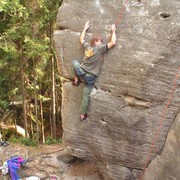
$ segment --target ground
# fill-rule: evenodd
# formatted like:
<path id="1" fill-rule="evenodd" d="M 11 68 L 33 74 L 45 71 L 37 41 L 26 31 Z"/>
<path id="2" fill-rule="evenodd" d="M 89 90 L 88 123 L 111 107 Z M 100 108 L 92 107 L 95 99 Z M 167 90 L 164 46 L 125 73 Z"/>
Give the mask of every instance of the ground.
<path id="1" fill-rule="evenodd" d="M 63 145 L 61 144 L 44 145 L 40 145 L 37 147 L 29 147 L 19 144 L 10 143 L 7 147 L 0 146 L 1 160 L 1 166 L 4 161 L 5 161 L 9 159 L 13 156 L 20 156 L 24 158 L 24 159 L 28 159 L 27 163 L 21 167 L 18 173 L 21 177 L 22 179 L 26 179 L 26 177 L 33 176 L 37 176 L 41 178 L 39 179 L 49 180 L 53 179 L 64 180 L 99 180 L 103 179 L 100 175 L 94 163 L 90 162 L 88 162 L 75 158 L 74 157 L 65 155 Z M 0 175 L 0 179 L 6 180 L 9 178 L 6 176 Z"/>

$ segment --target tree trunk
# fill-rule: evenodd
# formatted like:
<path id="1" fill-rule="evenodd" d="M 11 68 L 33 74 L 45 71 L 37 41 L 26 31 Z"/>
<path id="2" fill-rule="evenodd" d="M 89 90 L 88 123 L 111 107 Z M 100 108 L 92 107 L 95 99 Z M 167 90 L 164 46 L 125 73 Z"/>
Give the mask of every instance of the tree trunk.
<path id="1" fill-rule="evenodd" d="M 24 66 L 23 57 L 23 52 L 21 44 L 19 49 L 20 53 L 20 64 L 21 80 L 21 90 L 22 96 L 23 112 L 23 118 L 25 133 L 25 137 L 28 137 L 28 132 L 27 123 L 27 119 L 26 104 L 26 97 L 25 84 L 24 71 L 23 64 Z"/>
<path id="2" fill-rule="evenodd" d="M 31 133 L 30 134 L 33 138 L 34 140 L 34 131 L 33 122 L 31 118 L 30 118 L 30 123 L 29 121 L 30 127 L 30 131 Z M 32 116 L 32 113 L 31 104 L 29 104 L 28 109 L 28 113 L 30 117 Z"/>
<path id="3" fill-rule="evenodd" d="M 41 121 L 41 125 L 42 139 L 44 145 L 45 143 L 45 138 L 44 127 L 44 123 L 43 110 L 42 100 L 40 98 L 40 107 Z"/>
<path id="4" fill-rule="evenodd" d="M 61 108 L 59 103 L 59 99 L 60 95 L 59 96 L 58 91 L 56 87 L 56 110 L 57 120 L 59 124 L 61 121 L 61 115 L 60 117 L 61 112 Z M 55 85 L 56 85 L 56 84 L 55 83 Z"/>
<path id="5" fill-rule="evenodd" d="M 50 114 L 49 118 L 50 126 L 51 138 L 53 138 L 53 133 L 52 120 L 52 115 L 51 117 L 52 112 L 52 108 L 51 105 L 49 110 Z"/>
<path id="6" fill-rule="evenodd" d="M 52 134 L 53 138 L 57 139 L 56 138 L 56 103 L 55 98 L 56 100 L 55 96 L 56 98 L 55 91 L 55 64 L 53 55 L 49 58 L 51 58 L 51 81 L 52 87 L 51 85 L 52 103 Z M 50 52 L 52 52 L 53 43 L 52 39 L 53 27 L 53 21 L 51 20 L 49 20 L 49 29 L 50 45 Z M 49 5 L 49 9 L 51 10 L 53 5 L 51 2 Z"/>
<path id="7" fill-rule="evenodd" d="M 36 87 L 37 83 L 36 78 L 36 62 L 35 58 L 33 62 L 34 64 L 34 68 L 33 72 L 34 76 L 33 74 L 34 78 L 34 91 L 35 105 L 35 111 L 36 125 L 36 141 L 38 145 L 39 143 L 39 132 L 38 117 L 38 111 L 37 96 L 37 91 Z"/>
<path id="8" fill-rule="evenodd" d="M 53 138 L 56 138 L 56 109 L 55 94 L 55 80 L 54 65 L 54 59 L 52 56 L 51 61 L 51 70 L 52 70 L 51 74 L 52 88 L 52 124 L 53 134 L 52 132 Z"/>

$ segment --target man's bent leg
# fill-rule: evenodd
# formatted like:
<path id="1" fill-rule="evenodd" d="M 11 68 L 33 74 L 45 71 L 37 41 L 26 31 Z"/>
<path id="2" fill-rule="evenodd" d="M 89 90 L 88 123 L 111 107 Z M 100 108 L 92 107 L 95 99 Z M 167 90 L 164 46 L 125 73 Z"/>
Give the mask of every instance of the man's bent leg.
<path id="1" fill-rule="evenodd" d="M 80 114 L 86 114 L 87 112 L 88 107 L 90 99 L 90 94 L 93 88 L 93 86 L 84 86 L 83 93 L 82 102 L 81 100 Z"/>
<path id="2" fill-rule="evenodd" d="M 78 60 L 73 60 L 72 63 L 75 71 L 78 76 L 82 76 L 85 75 L 85 71 L 80 67 L 80 64 Z"/>

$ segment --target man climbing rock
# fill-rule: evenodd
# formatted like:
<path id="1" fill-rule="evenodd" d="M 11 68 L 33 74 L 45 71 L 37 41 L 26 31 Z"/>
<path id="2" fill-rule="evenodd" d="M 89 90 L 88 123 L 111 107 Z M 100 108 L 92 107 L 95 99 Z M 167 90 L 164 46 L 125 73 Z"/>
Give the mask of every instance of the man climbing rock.
<path id="1" fill-rule="evenodd" d="M 85 85 L 83 91 L 83 95 L 81 103 L 80 112 L 80 119 L 84 121 L 87 117 L 87 110 L 90 98 L 90 94 L 93 88 L 95 81 L 95 80 L 99 73 L 103 60 L 103 54 L 105 53 L 116 44 L 116 29 L 115 25 L 111 25 L 111 37 L 110 42 L 106 43 L 102 43 L 102 39 L 100 36 L 96 36 L 91 39 L 89 43 L 85 41 L 85 37 L 86 33 L 90 26 L 90 22 L 88 20 L 85 24 L 84 28 L 80 36 L 80 42 L 83 46 L 85 50 L 85 54 L 83 60 L 84 61 L 80 64 L 77 60 L 73 60 L 73 65 L 77 76 L 75 77 L 73 82 L 72 83 L 73 85 L 78 86 L 79 84 L 79 78 L 81 78 L 85 81 Z"/>

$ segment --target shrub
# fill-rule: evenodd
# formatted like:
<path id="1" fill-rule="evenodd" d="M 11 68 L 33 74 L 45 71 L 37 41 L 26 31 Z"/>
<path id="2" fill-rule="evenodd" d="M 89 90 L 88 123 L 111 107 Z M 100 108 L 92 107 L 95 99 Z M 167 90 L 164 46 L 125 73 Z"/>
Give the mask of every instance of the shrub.
<path id="1" fill-rule="evenodd" d="M 9 139 L 11 140 L 8 141 L 15 143 L 21 143 L 25 145 L 25 146 L 29 146 L 36 147 L 37 146 L 37 142 L 34 140 L 30 138 L 21 138 L 23 137 L 19 138 L 13 138 L 15 137 Z"/>
<path id="2" fill-rule="evenodd" d="M 54 139 L 50 137 L 49 136 L 46 140 L 45 144 L 49 145 L 52 144 L 62 143 L 62 139 L 61 138 L 59 139 Z"/>

